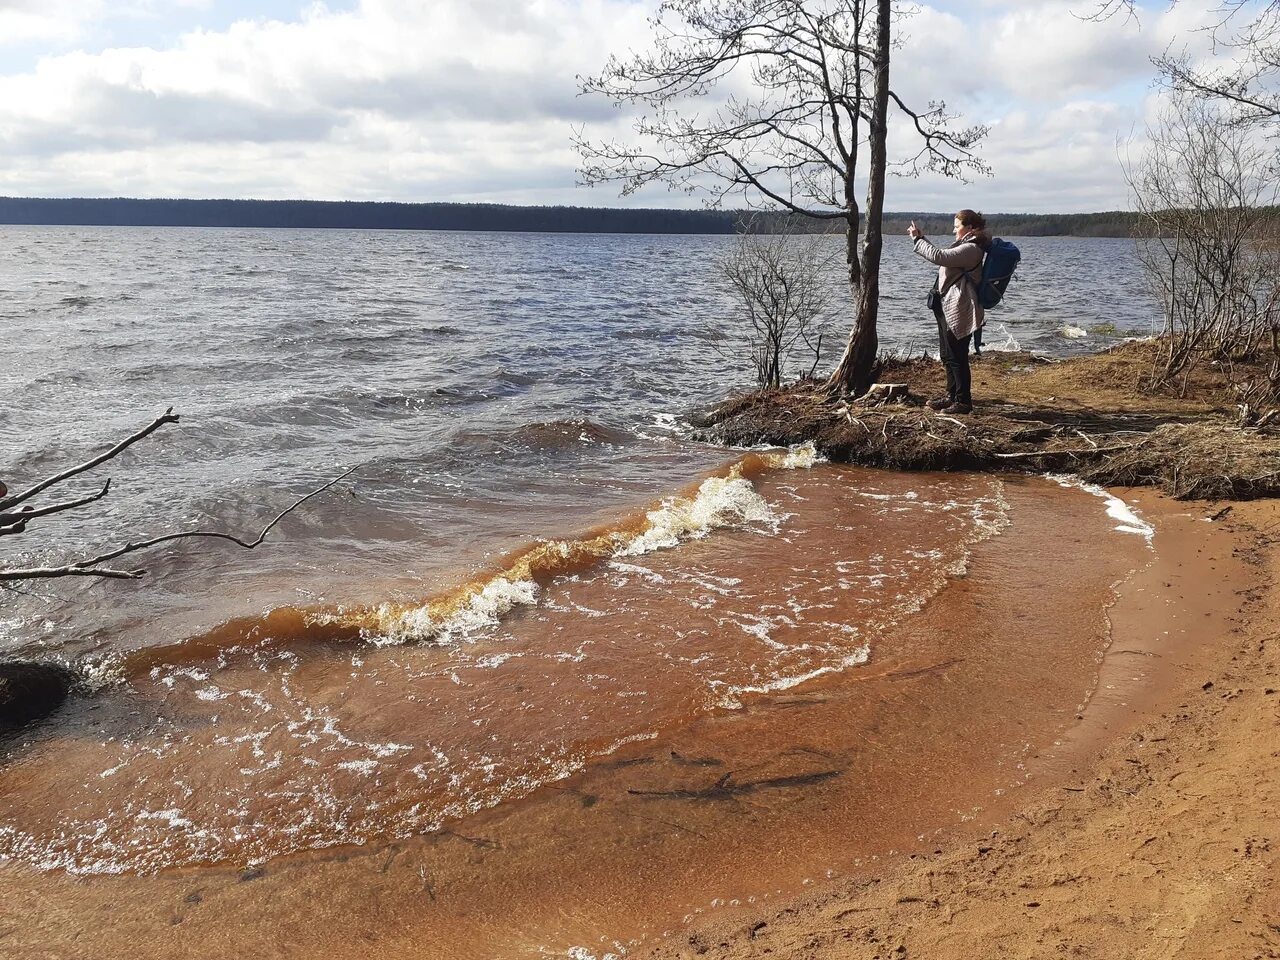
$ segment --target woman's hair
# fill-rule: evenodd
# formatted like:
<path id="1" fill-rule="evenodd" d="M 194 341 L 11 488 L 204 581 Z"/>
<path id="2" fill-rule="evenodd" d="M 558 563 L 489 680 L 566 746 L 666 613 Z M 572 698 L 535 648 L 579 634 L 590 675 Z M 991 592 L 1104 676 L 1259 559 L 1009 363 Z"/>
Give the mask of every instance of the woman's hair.
<path id="1" fill-rule="evenodd" d="M 986 226 L 986 220 L 980 213 L 970 209 L 963 209 L 955 214 L 955 219 L 959 221 L 962 226 L 977 230 L 983 230 Z"/>

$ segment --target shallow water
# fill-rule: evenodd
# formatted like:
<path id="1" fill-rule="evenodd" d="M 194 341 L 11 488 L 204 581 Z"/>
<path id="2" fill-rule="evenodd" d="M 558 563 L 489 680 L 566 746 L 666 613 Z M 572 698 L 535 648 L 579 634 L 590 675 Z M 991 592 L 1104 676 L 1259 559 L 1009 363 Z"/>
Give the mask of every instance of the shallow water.
<path id="1" fill-rule="evenodd" d="M 6 853 L 42 867 L 93 873 L 222 862 L 253 863 L 306 849 L 413 836 L 561 779 L 624 745 L 653 739 L 711 711 L 739 708 L 753 694 L 782 690 L 866 663 L 880 636 L 915 611 L 965 566 L 970 548 L 1006 523 L 1001 481 L 992 478 L 896 476 L 818 466 L 787 469 L 796 458 L 752 456 L 631 522 L 553 548 L 561 562 L 531 572 L 521 558 L 456 597 L 394 609 L 303 610 L 120 661 L 120 684 L 60 719 L 54 732 L 5 769 L 0 832 Z M 585 558 L 572 547 L 604 541 L 610 547 Z M 334 630 L 335 622 L 364 624 L 359 635 Z"/>
<path id="2" fill-rule="evenodd" d="M 353 683 L 358 669 L 346 655 L 303 660 L 292 688 L 312 703 L 332 692 L 333 737 L 291 746 L 330 768 L 326 789 L 265 805 L 248 791 L 241 825 L 323 822 L 340 796 L 354 828 L 394 812 L 394 797 L 412 794 L 430 803 L 432 785 L 403 775 L 409 756 L 383 749 L 366 776 L 334 771 L 357 734 L 408 747 L 481 742 L 499 772 L 532 753 L 504 752 L 499 731 L 530 752 L 599 724 L 654 723 L 653 731 L 543 787 L 449 822 L 436 831 L 300 851 L 249 869 L 244 861 L 115 876 L 77 876 L 0 861 L 0 882 L 12 948 L 58 956 L 238 957 L 269 949 L 298 956 L 362 957 L 449 958 L 622 956 L 702 913 L 789 895 L 818 879 L 858 871 L 897 851 L 927 854 L 957 832 L 971 839 L 1023 784 L 1080 761 L 1054 755 L 1095 692 L 1117 584 L 1153 556 L 1142 529 L 1120 531 L 1099 497 L 1044 481 L 895 474 L 821 467 L 757 477 L 756 488 L 767 499 L 812 492 L 796 515 L 792 543 L 751 528 L 728 529 L 638 558 L 650 575 L 613 571 L 563 584 L 564 596 L 603 618 L 556 600 L 490 634 L 520 656 L 481 664 L 486 641 L 477 637 L 448 712 L 404 702 L 394 693 L 430 682 L 427 657 L 457 657 L 456 650 L 382 647 L 398 659 L 363 659 L 384 685 Z M 192 825 L 219 823 L 220 784 L 244 775 L 270 782 L 272 755 L 236 772 L 195 726 L 138 731 L 136 715 L 129 719 L 136 758 L 104 780 L 73 780 L 102 762 L 111 742 L 67 727 L 8 770 L 6 818 L 56 840 L 55 817 L 132 800 L 131 816 L 107 817 L 95 845 L 76 829 L 82 855 L 157 855 L 191 841 Z M 891 553 L 808 582 L 791 568 L 860 551 L 866 538 L 934 527 L 938 537 L 973 527 L 977 519 L 992 521 L 921 609 L 892 624 L 868 598 L 869 580 L 894 563 Z M 822 627 L 834 613 L 865 624 L 866 660 L 794 685 L 753 692 L 690 683 L 690 679 L 800 657 L 828 658 L 851 639 Z M 748 593 L 763 601 L 776 582 L 799 583 L 793 596 L 817 602 L 773 612 L 778 648 L 757 642 L 759 623 L 723 624 L 685 649 L 674 622 L 733 610 Z M 522 640 L 556 644 L 544 629 L 560 617 L 577 626 L 571 661 L 540 660 Z M 743 581 L 707 611 L 691 602 L 704 589 L 681 577 L 692 569 L 704 583 L 725 572 Z M 529 722 L 504 727 L 494 708 L 515 691 L 529 704 Z M 23 809 L 19 799 L 43 778 L 56 779 L 60 763 L 65 792 Z M 230 665 L 209 680 L 269 686 L 259 672 Z M 209 683 L 188 676 L 159 710 L 175 710 Z M 818 544 L 806 518 L 825 513 L 818 536 L 828 537 L 833 521 L 848 546 Z M 924 564 L 923 576 L 882 585 L 881 597 L 900 596 L 906 580 L 925 586 L 938 568 Z M 1160 633 L 1165 599 L 1152 599 L 1147 628 Z M 137 802 L 150 794 L 183 807 L 145 810 Z M 199 788 L 176 796 L 161 775 Z M 120 788 L 155 763 L 156 779 Z M 110 846 L 123 836 L 135 844 L 124 852 Z M 654 693 L 653 705 L 625 695 Z M 805 652 L 801 638 L 824 640 Z"/>

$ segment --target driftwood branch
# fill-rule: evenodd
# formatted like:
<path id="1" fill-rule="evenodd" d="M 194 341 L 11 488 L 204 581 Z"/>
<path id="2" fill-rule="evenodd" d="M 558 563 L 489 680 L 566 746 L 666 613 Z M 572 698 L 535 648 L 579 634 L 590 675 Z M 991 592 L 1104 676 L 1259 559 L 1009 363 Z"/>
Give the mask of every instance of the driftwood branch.
<path id="1" fill-rule="evenodd" d="M 40 508 L 25 507 L 15 513 L 0 513 L 0 535 L 23 532 L 29 520 L 81 507 L 101 499 L 109 493 L 111 482 L 109 478 L 98 493 Z"/>
<path id="2" fill-rule="evenodd" d="M 147 573 L 144 569 L 126 570 L 103 565 L 128 554 L 144 550 L 169 542 L 186 539 L 213 539 L 227 541 L 245 549 L 254 549 L 264 541 L 268 533 L 286 516 L 309 500 L 331 488 L 354 473 L 360 466 L 351 468 L 312 491 L 297 499 L 266 524 L 254 539 L 248 540 L 222 531 L 204 530 L 181 531 L 127 544 L 90 558 L 58 566 L 0 570 L 0 581 L 8 581 L 64 577 L 87 576 L 109 579 L 139 579 Z M 160 423 L 159 419 L 152 429 Z"/>
<path id="3" fill-rule="evenodd" d="M 840 776 L 843 771 L 833 769 L 804 774 L 778 777 L 746 782 L 733 782 L 732 772 L 724 774 L 711 786 L 699 788 L 680 788 L 668 790 L 649 790 L 629 789 L 628 794 L 641 797 L 703 801 L 726 800 L 766 790 L 794 788 L 813 785 Z"/>
<path id="4" fill-rule="evenodd" d="M 150 424 L 131 436 L 121 441 L 104 453 L 85 462 L 39 482 L 23 492 L 0 500 L 0 511 L 6 511 L 54 485 L 72 477 L 90 470 L 104 462 L 113 458 L 130 446 L 148 436 L 165 424 L 179 422 L 179 416 L 173 413 L 171 406 Z"/>
<path id="5" fill-rule="evenodd" d="M 1102 447 L 1095 446 L 1087 448 L 1082 448 L 1017 452 L 996 452 L 993 456 L 1009 459 L 1079 455 L 1092 455 L 1130 449 L 1139 443 L 1124 444 Z"/>

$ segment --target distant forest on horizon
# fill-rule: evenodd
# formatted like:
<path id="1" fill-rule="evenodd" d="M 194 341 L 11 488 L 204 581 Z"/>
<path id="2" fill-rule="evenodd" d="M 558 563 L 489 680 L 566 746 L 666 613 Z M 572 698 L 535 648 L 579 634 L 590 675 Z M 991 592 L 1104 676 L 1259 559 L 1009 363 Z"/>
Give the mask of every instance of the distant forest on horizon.
<path id="1" fill-rule="evenodd" d="M 469 203 L 411 203 L 360 201 L 87 198 L 81 199 L 0 197 L 0 225 L 73 225 L 363 229 L 686 234 L 732 234 L 746 221 L 754 232 L 822 233 L 840 229 L 841 222 L 742 210 L 698 210 L 556 206 L 523 206 Z M 998 234 L 1016 236 L 1132 237 L 1137 215 L 1126 211 L 1078 214 L 986 214 L 991 231 Z M 945 236 L 951 233 L 952 213 L 897 212 L 885 214 L 884 228 L 887 233 L 904 232 L 913 218 L 928 235 Z"/>

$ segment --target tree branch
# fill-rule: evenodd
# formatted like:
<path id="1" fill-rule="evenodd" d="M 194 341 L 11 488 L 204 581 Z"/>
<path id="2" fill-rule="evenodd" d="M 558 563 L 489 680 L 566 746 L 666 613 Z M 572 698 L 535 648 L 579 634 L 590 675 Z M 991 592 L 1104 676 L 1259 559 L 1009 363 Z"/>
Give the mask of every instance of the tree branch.
<path id="1" fill-rule="evenodd" d="M 39 482 L 22 493 L 0 500 L 0 510 L 6 510 L 26 500 L 48 488 L 71 477 L 87 471 L 108 460 L 113 458 L 130 446 L 149 435 L 166 424 L 179 422 L 179 416 L 174 414 L 171 406 L 166 412 L 140 431 L 120 442 L 104 453 L 68 470 Z"/>
<path id="2" fill-rule="evenodd" d="M 99 492 L 79 499 L 68 501 L 41 508 L 33 508 L 25 507 L 15 513 L 0 513 L 0 535 L 22 532 L 29 520 L 77 508 L 100 500 L 110 492 L 111 481 L 109 478 Z"/>
<path id="3" fill-rule="evenodd" d="M 253 540 L 247 540 L 221 531 L 199 530 L 178 532 L 131 543 L 90 558 L 61 566 L 0 570 L 0 581 L 8 581 L 75 576 L 89 576 L 113 579 L 138 579 L 145 575 L 145 569 L 125 570 L 101 566 L 122 556 L 176 540 L 201 538 L 224 540 L 246 549 L 254 549 L 264 541 L 268 533 L 286 516 L 312 498 L 328 490 L 355 472 L 361 465 L 357 465 L 296 500 L 272 519 Z"/>

